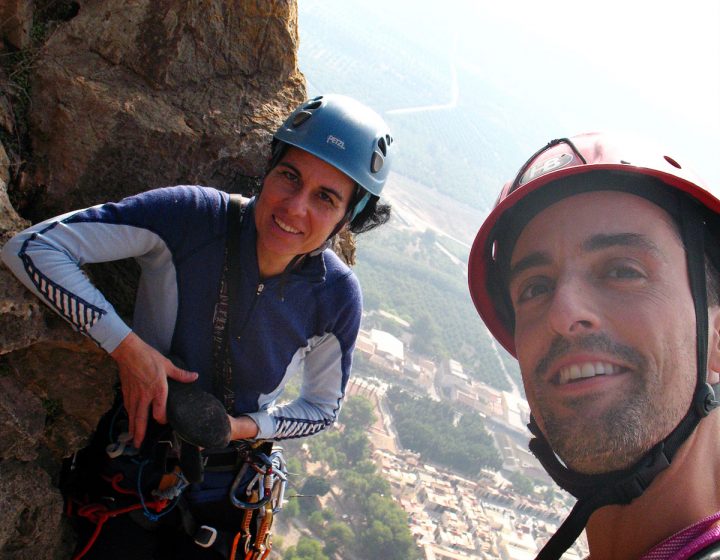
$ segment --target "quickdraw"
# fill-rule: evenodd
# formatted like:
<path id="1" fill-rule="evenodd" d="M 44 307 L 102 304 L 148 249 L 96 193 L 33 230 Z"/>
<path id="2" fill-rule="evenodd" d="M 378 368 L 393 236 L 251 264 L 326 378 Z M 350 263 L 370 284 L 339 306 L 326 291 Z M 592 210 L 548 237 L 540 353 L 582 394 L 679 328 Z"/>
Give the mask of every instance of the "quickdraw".
<path id="1" fill-rule="evenodd" d="M 239 560 L 237 554 L 240 547 L 244 553 L 243 560 L 265 560 L 272 550 L 271 529 L 275 514 L 282 509 L 287 481 L 287 470 L 281 448 L 274 448 L 269 456 L 261 452 L 251 453 L 236 476 L 229 492 L 230 501 L 236 508 L 244 510 L 241 529 L 235 536 L 229 560 Z M 240 489 L 241 483 L 251 468 L 256 473 L 246 488 Z M 252 530 L 253 519 L 258 526 L 253 539 Z"/>

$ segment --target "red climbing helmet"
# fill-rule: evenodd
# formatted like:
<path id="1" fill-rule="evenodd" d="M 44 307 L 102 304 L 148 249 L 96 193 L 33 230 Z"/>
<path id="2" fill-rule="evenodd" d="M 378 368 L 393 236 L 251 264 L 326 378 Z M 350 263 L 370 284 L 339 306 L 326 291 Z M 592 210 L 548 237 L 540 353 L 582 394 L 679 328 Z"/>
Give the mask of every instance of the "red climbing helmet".
<path id="1" fill-rule="evenodd" d="M 468 276 L 470 291 L 475 307 L 493 335 L 511 354 L 515 355 L 514 339 L 511 326 L 500 308 L 502 304 L 498 296 L 503 290 L 503 286 L 497 286 L 498 276 L 491 274 L 491 269 L 501 257 L 500 250 L 512 251 L 512 247 L 499 247 L 498 238 L 502 233 L 501 219 L 522 200 L 530 194 L 541 190 L 552 189 L 559 179 L 599 171 L 618 171 L 627 174 L 655 177 L 668 186 L 688 194 L 716 214 L 720 214 L 720 202 L 697 177 L 677 160 L 639 142 L 598 133 L 589 133 L 572 137 L 553 140 L 539 150 L 521 167 L 514 180 L 505 184 L 496 202 L 495 206 L 478 231 L 470 253 Z"/>

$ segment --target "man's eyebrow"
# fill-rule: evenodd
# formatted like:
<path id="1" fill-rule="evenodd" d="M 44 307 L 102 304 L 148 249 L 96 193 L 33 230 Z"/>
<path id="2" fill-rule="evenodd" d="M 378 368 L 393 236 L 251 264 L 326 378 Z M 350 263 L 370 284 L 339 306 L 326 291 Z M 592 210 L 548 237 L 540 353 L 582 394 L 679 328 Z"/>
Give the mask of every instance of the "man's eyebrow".
<path id="1" fill-rule="evenodd" d="M 511 266 L 508 278 L 508 284 L 512 282 L 514 278 L 527 269 L 538 266 L 550 264 L 551 258 L 547 252 L 538 251 L 530 254 L 524 257 Z"/>
<path id="2" fill-rule="evenodd" d="M 641 234 L 635 233 L 620 233 L 616 234 L 595 234 L 582 243 L 582 249 L 587 252 L 599 251 L 613 247 L 634 247 L 647 250 L 658 255 L 662 255 L 662 253 L 657 245 L 647 237 Z M 538 251 L 529 254 L 521 259 L 511 266 L 508 276 L 508 283 L 512 282 L 514 278 L 526 270 L 533 267 L 547 265 L 551 263 L 551 258 L 548 252 Z"/>
<path id="3" fill-rule="evenodd" d="M 659 247 L 651 240 L 647 236 L 636 233 L 619 233 L 615 234 L 598 234 L 594 235 L 582 243 L 582 249 L 589 252 L 602 250 L 608 248 L 620 246 L 623 247 L 633 247 L 647 250 L 659 255 L 661 254 Z"/>

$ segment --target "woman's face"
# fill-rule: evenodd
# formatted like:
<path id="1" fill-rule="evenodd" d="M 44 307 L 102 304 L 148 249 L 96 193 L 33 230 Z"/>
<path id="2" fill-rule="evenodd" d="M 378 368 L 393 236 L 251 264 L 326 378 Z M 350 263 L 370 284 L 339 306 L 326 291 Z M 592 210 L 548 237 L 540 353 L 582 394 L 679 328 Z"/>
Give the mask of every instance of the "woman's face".
<path id="1" fill-rule="evenodd" d="M 257 251 L 260 273 L 263 278 L 280 274 L 295 256 L 311 252 L 322 245 L 345 215 L 354 191 L 354 181 L 331 165 L 301 149 L 290 147 L 277 165 L 269 171 L 264 181 L 262 191 L 255 206 L 255 220 L 257 231 Z"/>

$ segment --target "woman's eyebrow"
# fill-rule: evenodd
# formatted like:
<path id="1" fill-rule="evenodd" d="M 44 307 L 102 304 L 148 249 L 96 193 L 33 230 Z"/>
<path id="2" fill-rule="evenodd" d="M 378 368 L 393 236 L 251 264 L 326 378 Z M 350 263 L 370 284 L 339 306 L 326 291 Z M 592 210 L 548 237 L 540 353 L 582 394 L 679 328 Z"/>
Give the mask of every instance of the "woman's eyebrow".
<path id="1" fill-rule="evenodd" d="M 302 175 L 299 169 L 294 165 L 286 161 L 282 161 L 277 164 L 278 168 L 279 166 L 283 166 L 289 168 L 297 175 L 301 177 Z"/>

